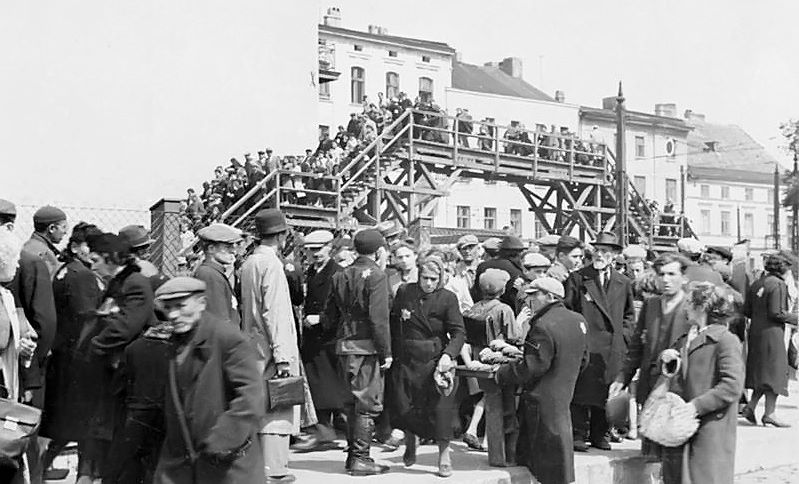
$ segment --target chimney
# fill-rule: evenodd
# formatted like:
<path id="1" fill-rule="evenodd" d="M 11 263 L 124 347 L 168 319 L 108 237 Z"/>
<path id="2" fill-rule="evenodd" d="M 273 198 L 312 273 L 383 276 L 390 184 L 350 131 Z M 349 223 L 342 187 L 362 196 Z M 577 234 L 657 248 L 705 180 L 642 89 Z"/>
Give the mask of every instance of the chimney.
<path id="1" fill-rule="evenodd" d="M 336 27 L 340 27 L 341 23 L 341 13 L 339 7 L 329 7 L 327 11 L 323 18 L 323 23 L 325 26 Z"/>
<path id="2" fill-rule="evenodd" d="M 565 103 L 565 92 L 561 90 L 556 90 L 555 93 L 555 101 L 559 103 Z"/>
<path id="3" fill-rule="evenodd" d="M 700 113 L 693 112 L 693 111 L 689 109 L 685 111 L 684 115 L 685 119 L 693 121 L 699 121 L 704 122 L 705 120 L 705 115 Z"/>
<path id="4" fill-rule="evenodd" d="M 499 63 L 494 61 L 489 61 L 491 62 L 486 62 L 485 61 L 484 66 L 487 67 L 499 68 Z"/>
<path id="5" fill-rule="evenodd" d="M 655 104 L 654 112 L 656 116 L 668 117 L 677 118 L 677 109 L 676 104 L 672 103 L 663 103 L 659 104 Z"/>
<path id="6" fill-rule="evenodd" d="M 384 27 L 377 25 L 371 25 L 371 23 L 368 27 L 368 32 L 369 34 L 378 35 L 385 35 L 389 32 Z"/>
<path id="7" fill-rule="evenodd" d="M 521 80 L 523 73 L 522 64 L 522 60 L 517 57 L 507 57 L 500 62 L 499 65 L 500 70 L 501 70 L 510 76 Z"/>
<path id="8" fill-rule="evenodd" d="M 461 61 L 462 63 L 462 54 L 460 51 L 456 51 L 455 54 L 455 61 L 460 63 Z"/>
<path id="9" fill-rule="evenodd" d="M 616 104 L 616 96 L 612 96 L 610 97 L 606 97 L 602 99 L 602 109 L 609 110 L 615 110 Z"/>

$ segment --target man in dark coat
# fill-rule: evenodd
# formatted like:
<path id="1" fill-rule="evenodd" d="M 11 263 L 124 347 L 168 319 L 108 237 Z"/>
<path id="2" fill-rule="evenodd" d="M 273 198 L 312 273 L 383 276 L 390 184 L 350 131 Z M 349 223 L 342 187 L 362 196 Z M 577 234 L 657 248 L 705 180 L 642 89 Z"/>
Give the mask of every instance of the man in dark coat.
<path id="1" fill-rule="evenodd" d="M 265 413 L 264 386 L 255 349 L 240 331 L 204 312 L 206 284 L 195 278 L 177 277 L 160 286 L 156 293 L 159 306 L 172 326 L 174 354 L 169 362 L 165 411 L 166 433 L 154 481 L 159 484 L 262 484 L 266 481 L 263 456 L 257 434 Z"/>
<path id="2" fill-rule="evenodd" d="M 524 279 L 524 270 L 521 263 L 521 253 L 527 248 L 524 244 L 518 237 L 511 235 L 507 235 L 500 241 L 498 258 L 483 262 L 478 265 L 475 275 L 475 280 L 478 281 L 480 276 L 486 269 L 491 268 L 503 270 L 510 275 L 510 279 L 500 300 L 512 308 L 516 308 L 517 296 L 517 284 Z M 480 289 L 479 284 L 475 284 L 472 288 L 472 300 L 479 301 L 483 299 L 482 291 Z"/>
<path id="3" fill-rule="evenodd" d="M 206 313 L 213 315 L 216 319 L 228 321 L 236 327 L 240 328 L 239 304 L 234 291 L 230 275 L 236 258 L 236 244 L 242 240 L 240 231 L 226 224 L 216 223 L 200 229 L 197 234 L 200 239 L 205 257 L 201 265 L 196 269 L 194 277 L 205 282 L 207 287 L 206 298 Z"/>
<path id="4" fill-rule="evenodd" d="M 590 357 L 588 366 L 578 379 L 572 404 L 572 422 L 574 430 L 574 449 L 580 451 L 587 451 L 586 437 L 592 446 L 605 450 L 611 449 L 606 434 L 609 428 L 605 413 L 605 403 L 607 399 L 609 386 L 621 369 L 626 348 L 634 329 L 634 313 L 632 282 L 614 269 L 612 263 L 621 250 L 615 234 L 601 231 L 593 245 L 596 250 L 593 259 L 593 264 L 571 274 L 566 282 L 564 303 L 568 309 L 583 314 L 588 324 L 588 345 Z"/>
<path id="5" fill-rule="evenodd" d="M 352 264 L 333 276 L 332 286 L 322 322 L 325 331 L 335 331 L 337 336 L 336 351 L 339 358 L 340 370 L 345 380 L 348 394 L 345 404 L 348 417 L 348 438 L 349 450 L 345 468 L 353 475 L 372 475 L 386 473 L 390 467 L 373 462 L 370 456 L 370 446 L 374 431 L 374 420 L 383 410 L 384 371 L 390 368 L 392 361 L 389 322 L 389 290 L 384 270 L 387 253 L 385 238 L 375 229 L 365 229 L 355 235 L 354 244 L 359 256 Z"/>
<path id="6" fill-rule="evenodd" d="M 570 415 L 567 409 L 572 399 L 575 383 L 581 370 L 587 362 L 586 329 L 585 321 L 580 314 L 570 311 L 563 305 L 564 290 L 561 283 L 549 276 L 535 279 L 527 288 L 534 313 L 524 345 L 524 358 L 503 366 L 497 373 L 496 380 L 501 385 L 521 385 L 523 389 L 519 410 L 521 430 L 517 446 L 518 462 L 527 466 L 538 481 L 544 484 L 567 484 L 574 481 L 572 429 Z"/>

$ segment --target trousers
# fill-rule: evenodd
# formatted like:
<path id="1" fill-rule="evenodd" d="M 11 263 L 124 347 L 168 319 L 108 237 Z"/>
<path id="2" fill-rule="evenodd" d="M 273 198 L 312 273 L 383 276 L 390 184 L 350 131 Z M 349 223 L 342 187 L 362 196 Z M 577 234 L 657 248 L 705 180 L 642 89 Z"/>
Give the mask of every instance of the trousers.
<path id="1" fill-rule="evenodd" d="M 340 369 L 347 393 L 344 403 L 346 409 L 353 412 L 357 415 L 365 415 L 375 419 L 383 411 L 384 377 L 381 371 L 378 355 L 339 355 Z"/>
<path id="2" fill-rule="evenodd" d="M 575 404 L 571 404 L 570 408 L 571 412 L 574 440 L 582 439 L 584 440 L 588 439 L 592 442 L 597 442 L 603 439 L 609 428 L 604 407 Z"/>

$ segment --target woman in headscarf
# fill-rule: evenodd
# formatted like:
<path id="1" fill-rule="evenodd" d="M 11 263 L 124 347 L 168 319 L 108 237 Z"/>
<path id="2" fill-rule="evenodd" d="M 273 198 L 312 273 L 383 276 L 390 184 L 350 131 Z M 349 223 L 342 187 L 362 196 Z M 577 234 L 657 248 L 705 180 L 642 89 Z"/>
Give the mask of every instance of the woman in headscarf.
<path id="1" fill-rule="evenodd" d="M 761 397 L 765 396 L 765 411 L 761 421 L 764 426 L 786 427 L 790 425 L 775 418 L 774 414 L 778 395 L 788 396 L 788 361 L 784 338 L 786 325 L 797 326 L 797 314 L 791 310 L 789 299 L 789 290 L 784 279 L 791 269 L 791 262 L 785 255 L 778 253 L 768 257 L 764 263 L 765 274 L 751 285 L 744 306 L 744 314 L 751 319 L 746 366 L 746 388 L 753 390 L 750 401 L 742 412 L 742 416 L 752 423 L 757 424 L 754 411 Z"/>
<path id="2" fill-rule="evenodd" d="M 734 461 L 736 442 L 737 417 L 737 403 L 743 389 L 744 372 L 740 342 L 726 327 L 734 312 L 734 303 L 731 294 L 725 289 L 708 282 L 694 282 L 690 287 L 686 309 L 690 327 L 687 333 L 679 338 L 672 349 L 664 351 L 660 358 L 665 362 L 680 360 L 680 367 L 670 385 L 670 391 L 680 395 L 687 403 L 676 411 L 682 413 L 682 417 L 699 419 L 698 431 L 681 447 L 665 447 L 661 455 L 664 484 L 732 484 L 734 479 Z"/>
<path id="3" fill-rule="evenodd" d="M 454 371 L 455 361 L 464 342 L 465 332 L 457 298 L 454 293 L 446 289 L 446 271 L 444 262 L 439 257 L 431 256 L 419 261 L 418 282 L 404 284 L 398 289 L 391 312 L 392 349 L 395 363 L 391 373 L 390 398 L 386 399 L 391 406 L 392 425 L 405 431 L 405 451 L 403 459 L 406 466 L 412 466 L 416 460 L 416 437 L 436 439 L 439 450 L 439 476 L 450 477 L 452 472 L 449 444 L 453 437 L 452 421 L 457 412 Z"/>

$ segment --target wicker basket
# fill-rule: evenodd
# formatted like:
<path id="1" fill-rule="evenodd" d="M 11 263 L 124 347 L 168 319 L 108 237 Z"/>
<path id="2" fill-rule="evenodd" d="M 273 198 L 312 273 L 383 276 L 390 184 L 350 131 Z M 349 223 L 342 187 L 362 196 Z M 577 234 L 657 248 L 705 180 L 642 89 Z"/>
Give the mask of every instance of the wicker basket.
<path id="1" fill-rule="evenodd" d="M 666 447 L 678 447 L 690 439 L 697 431 L 700 421 L 694 417 L 688 417 L 685 413 L 676 411 L 687 404 L 680 396 L 672 392 L 657 392 L 648 398 L 639 419 L 640 424 L 639 431 L 645 437 Z"/>

